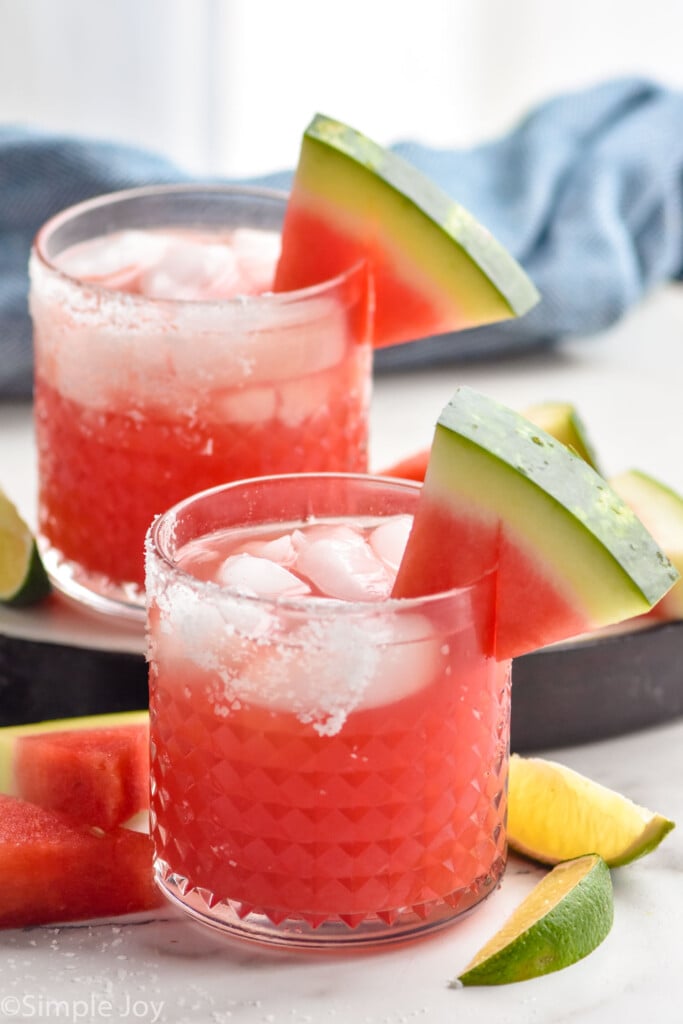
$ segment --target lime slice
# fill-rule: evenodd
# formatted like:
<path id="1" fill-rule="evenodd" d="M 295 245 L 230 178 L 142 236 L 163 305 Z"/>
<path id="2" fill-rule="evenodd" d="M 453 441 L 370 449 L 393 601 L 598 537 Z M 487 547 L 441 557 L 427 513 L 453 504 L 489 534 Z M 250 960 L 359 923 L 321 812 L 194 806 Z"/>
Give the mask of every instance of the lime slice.
<path id="1" fill-rule="evenodd" d="M 530 979 L 565 968 L 588 955 L 605 939 L 613 924 L 613 895 L 609 868 L 600 856 L 593 854 L 559 864 L 543 878 L 505 923 L 500 931 L 481 949 L 457 980 L 464 986 L 505 984 Z"/>
<path id="2" fill-rule="evenodd" d="M 634 803 L 627 798 L 558 763 L 538 758 L 524 758 L 514 754 L 510 760 L 508 820 L 508 841 L 513 849 L 538 861 L 552 864 L 592 852 L 598 853 L 611 867 L 625 864 L 652 851 L 675 826 L 673 822 Z"/>
<path id="3" fill-rule="evenodd" d="M 40 600 L 46 596 L 50 589 L 49 581 L 39 555 L 34 537 L 12 502 L 0 490 L 0 603 L 18 606 L 31 604 Z"/>
<path id="4" fill-rule="evenodd" d="M 594 448 L 589 438 L 583 422 L 572 403 L 555 401 L 548 401 L 528 406 L 522 415 L 572 450 L 597 471 L 600 472 Z"/>

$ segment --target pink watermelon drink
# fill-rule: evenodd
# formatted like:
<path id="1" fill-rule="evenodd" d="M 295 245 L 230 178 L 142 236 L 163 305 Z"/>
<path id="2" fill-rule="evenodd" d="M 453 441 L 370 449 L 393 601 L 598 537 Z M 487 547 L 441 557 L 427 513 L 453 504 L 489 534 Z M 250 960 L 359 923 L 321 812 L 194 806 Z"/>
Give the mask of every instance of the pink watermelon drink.
<path id="1" fill-rule="evenodd" d="M 490 654 L 493 641 L 493 577 L 488 574 L 471 585 L 423 598 L 399 601 L 388 599 L 418 499 L 418 486 L 379 478 L 322 474 L 246 481 L 190 498 L 160 518 L 149 534 L 147 559 L 152 775 L 151 817 L 159 885 L 192 916 L 229 932 L 267 941 L 299 946 L 371 942 L 406 937 L 444 925 L 485 897 L 497 885 L 504 868 L 509 705 L 509 662 L 498 663 Z"/>
<path id="2" fill-rule="evenodd" d="M 51 574 L 63 589 L 96 606 L 137 615 L 142 602 L 144 536 L 153 517 L 189 494 L 237 478 L 286 471 L 364 471 L 367 464 L 367 423 L 371 361 L 366 273 L 359 265 L 316 287 L 275 296 L 270 291 L 279 249 L 279 231 L 285 208 L 285 197 L 268 191 L 181 187 L 141 190 L 90 201 L 58 215 L 39 232 L 31 262 L 31 302 L 35 339 L 35 403 L 40 485 L 39 520 L 42 550 Z"/>

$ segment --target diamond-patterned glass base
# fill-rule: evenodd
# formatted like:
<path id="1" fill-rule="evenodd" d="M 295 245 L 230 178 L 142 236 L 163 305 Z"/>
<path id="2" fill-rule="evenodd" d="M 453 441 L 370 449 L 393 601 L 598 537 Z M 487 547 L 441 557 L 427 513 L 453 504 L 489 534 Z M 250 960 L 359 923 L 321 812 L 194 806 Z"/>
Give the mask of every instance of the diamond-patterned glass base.
<path id="1" fill-rule="evenodd" d="M 464 688 L 436 687 L 429 702 L 423 696 L 362 715 L 335 737 L 316 737 L 307 726 L 251 709 L 220 722 L 182 697 L 181 687 L 153 688 L 151 825 L 156 847 L 158 881 L 165 892 L 196 919 L 228 933 L 286 945 L 368 944 L 406 938 L 442 927 L 476 905 L 496 887 L 504 871 L 509 695 L 507 668 L 489 666 L 468 695 Z M 375 732 L 363 732 L 361 723 L 371 716 Z"/>
<path id="2" fill-rule="evenodd" d="M 472 910 L 497 888 L 504 872 L 505 858 L 501 856 L 493 865 L 490 873 L 473 881 L 467 888 L 450 894 L 448 898 L 392 911 L 386 914 L 357 915 L 357 919 L 333 917 L 316 922 L 315 916 L 284 918 L 271 912 L 271 917 L 259 910 L 231 900 L 216 901 L 212 893 L 204 889 L 191 887 L 185 877 L 173 873 L 165 861 L 157 860 L 155 866 L 157 884 L 164 894 L 191 918 L 229 936 L 258 943 L 305 949 L 354 946 L 370 946 L 411 940 L 444 928 Z"/>

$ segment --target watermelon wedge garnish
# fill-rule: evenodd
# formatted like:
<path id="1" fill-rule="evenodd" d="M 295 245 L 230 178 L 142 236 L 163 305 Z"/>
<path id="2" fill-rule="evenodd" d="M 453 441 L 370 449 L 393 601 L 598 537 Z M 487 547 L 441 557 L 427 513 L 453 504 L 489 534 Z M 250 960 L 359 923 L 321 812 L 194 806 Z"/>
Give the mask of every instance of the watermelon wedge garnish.
<path id="1" fill-rule="evenodd" d="M 318 114 L 305 132 L 284 223 L 281 253 L 274 284 L 275 291 L 288 291 L 310 286 L 337 275 L 363 260 L 369 269 L 374 300 L 373 342 L 378 347 L 481 325 L 525 314 L 539 299 L 536 289 L 515 259 L 473 216 L 405 160 L 346 125 Z"/>
<path id="2" fill-rule="evenodd" d="M 460 387 L 439 418 L 414 523 L 397 576 L 393 597 L 411 597 L 468 584 L 486 571 L 497 569 L 496 653 L 499 658 L 509 658 L 647 612 L 674 584 L 679 574 L 633 512 L 583 459 L 519 414 L 470 389 Z"/>

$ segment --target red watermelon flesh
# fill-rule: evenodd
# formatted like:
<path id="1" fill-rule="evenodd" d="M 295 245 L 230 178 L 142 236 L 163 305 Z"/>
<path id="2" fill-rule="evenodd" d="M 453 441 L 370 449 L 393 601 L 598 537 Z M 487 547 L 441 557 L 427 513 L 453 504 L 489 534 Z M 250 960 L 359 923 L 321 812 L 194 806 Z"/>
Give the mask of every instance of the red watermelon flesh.
<path id="1" fill-rule="evenodd" d="M 416 286 L 410 275 L 400 276 L 387 251 L 380 241 L 366 238 L 361 241 L 331 224 L 294 196 L 289 202 L 286 223 L 287 241 L 286 260 L 280 262 L 275 282 L 275 291 L 288 291 L 302 287 L 302 283 L 315 284 L 333 278 L 361 261 L 366 261 L 370 269 L 373 293 L 382 297 L 374 306 L 372 333 L 373 345 L 378 348 L 430 335 L 471 326 L 465 309 L 460 316 L 451 309 L 440 310 L 434 298 Z"/>
<path id="2" fill-rule="evenodd" d="M 154 848 L 148 835 L 120 828 L 106 834 L 70 821 L 67 817 L 10 796 L 0 795 L 0 876 L 3 884 L 0 888 L 0 927 L 12 928 L 119 915 L 150 910 L 162 904 L 163 900 L 153 881 L 152 861 Z"/>
<path id="3" fill-rule="evenodd" d="M 539 648 L 557 639 L 565 639 L 591 629 L 591 619 L 546 576 L 534 555 L 506 534 L 504 524 L 499 520 L 455 513 L 452 506 L 423 495 L 405 556 L 399 570 L 392 597 L 415 597 L 425 593 L 435 593 L 471 583 L 490 571 L 496 571 L 495 650 L 500 658 L 513 657 Z M 432 567 L 427 575 L 426 566 Z"/>
<path id="4" fill-rule="evenodd" d="M 139 812 L 148 808 L 149 770 L 148 725 L 141 723 L 123 727 L 76 730 L 17 736 L 13 764 L 13 791 L 21 798 L 48 809 L 68 814 L 74 821 L 108 830 L 123 823 Z"/>

